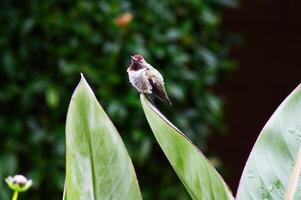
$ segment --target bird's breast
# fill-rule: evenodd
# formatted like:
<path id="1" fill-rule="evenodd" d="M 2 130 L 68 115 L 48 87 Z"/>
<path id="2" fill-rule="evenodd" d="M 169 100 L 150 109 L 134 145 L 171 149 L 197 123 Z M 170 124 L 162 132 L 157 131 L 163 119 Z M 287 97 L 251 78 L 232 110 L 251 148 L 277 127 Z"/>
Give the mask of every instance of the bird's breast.
<path id="1" fill-rule="evenodd" d="M 144 78 L 142 77 L 143 75 L 142 70 L 137 70 L 139 71 L 131 71 L 129 74 L 129 78 L 131 83 L 136 85 L 138 83 L 139 79 L 140 79 Z"/>
<path id="2" fill-rule="evenodd" d="M 146 75 L 145 70 L 139 70 L 137 71 L 131 71 L 129 74 L 129 79 L 131 83 L 139 92 L 146 93 L 151 93 L 151 86 L 148 79 L 147 74 Z"/>

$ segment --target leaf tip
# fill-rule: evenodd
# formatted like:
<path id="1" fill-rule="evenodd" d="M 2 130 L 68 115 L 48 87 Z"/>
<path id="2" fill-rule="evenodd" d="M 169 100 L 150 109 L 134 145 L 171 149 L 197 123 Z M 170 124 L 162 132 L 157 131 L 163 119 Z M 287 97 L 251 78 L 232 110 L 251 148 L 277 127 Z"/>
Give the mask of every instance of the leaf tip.
<path id="1" fill-rule="evenodd" d="M 72 95 L 72 100 L 74 100 L 78 93 L 83 90 L 84 91 L 88 88 L 89 91 L 90 87 L 85 78 L 83 74 L 84 73 L 80 73 L 81 78 Z"/>
<path id="2" fill-rule="evenodd" d="M 145 99 L 144 94 L 140 93 L 140 100 L 143 101 L 144 101 L 144 97 Z"/>
<path id="3" fill-rule="evenodd" d="M 81 80 L 85 80 L 85 78 L 82 72 L 80 73 L 81 79 Z"/>
<path id="4" fill-rule="evenodd" d="M 150 101 L 145 94 L 141 93 L 140 94 L 140 101 L 145 104 L 150 106 L 154 106 L 153 105 Z"/>
<path id="5" fill-rule="evenodd" d="M 90 87 L 89 86 L 89 85 L 84 76 L 83 73 L 80 73 L 81 78 L 80 79 L 79 85 L 82 85 Z"/>

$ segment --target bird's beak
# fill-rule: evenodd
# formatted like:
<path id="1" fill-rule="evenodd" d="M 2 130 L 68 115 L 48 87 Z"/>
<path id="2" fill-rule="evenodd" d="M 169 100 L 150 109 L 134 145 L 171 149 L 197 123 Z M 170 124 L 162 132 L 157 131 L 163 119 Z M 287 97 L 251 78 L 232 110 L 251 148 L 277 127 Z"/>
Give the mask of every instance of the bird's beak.
<path id="1" fill-rule="evenodd" d="M 130 56 L 132 59 L 136 61 L 137 60 L 133 57 L 135 56 Z"/>

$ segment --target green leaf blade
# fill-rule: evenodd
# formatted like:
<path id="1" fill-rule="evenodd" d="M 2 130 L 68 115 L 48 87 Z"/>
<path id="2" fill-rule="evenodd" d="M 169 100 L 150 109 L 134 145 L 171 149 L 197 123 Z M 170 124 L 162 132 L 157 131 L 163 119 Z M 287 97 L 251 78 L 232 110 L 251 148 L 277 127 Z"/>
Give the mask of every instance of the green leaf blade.
<path id="1" fill-rule="evenodd" d="M 120 136 L 116 129 L 98 102 L 87 82 L 82 75 L 81 80 L 76 89 L 72 97 L 68 110 L 66 126 L 66 196 L 70 199 L 87 199 L 91 200 L 110 199 L 120 199 L 137 200 L 142 199 L 133 166 Z"/>
<path id="2" fill-rule="evenodd" d="M 251 152 L 242 175 L 237 194 L 237 200 L 260 199 L 271 199 L 275 200 L 292 199 L 301 199 L 300 187 L 301 183 L 299 179 L 301 163 L 300 153 L 301 131 L 301 87 L 299 86 L 289 95 L 270 118 L 261 132 Z"/>
<path id="3" fill-rule="evenodd" d="M 141 101 L 146 117 L 155 136 L 159 144 L 175 171 L 187 190 L 193 200 L 211 199 L 209 200 L 233 199 L 232 194 L 221 177 L 214 168 L 198 149 L 186 138 L 182 132 L 178 129 L 161 114 L 159 110 L 152 105 L 145 96 L 141 94 Z"/>

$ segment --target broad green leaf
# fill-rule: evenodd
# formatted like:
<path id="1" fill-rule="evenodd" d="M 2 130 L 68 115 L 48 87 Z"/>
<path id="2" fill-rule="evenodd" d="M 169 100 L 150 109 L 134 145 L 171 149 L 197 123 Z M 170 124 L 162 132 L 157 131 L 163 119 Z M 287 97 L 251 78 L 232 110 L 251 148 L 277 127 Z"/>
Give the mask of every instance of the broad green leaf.
<path id="1" fill-rule="evenodd" d="M 186 138 L 184 134 L 163 116 L 157 108 L 153 106 L 145 96 L 141 94 L 141 101 L 146 117 L 155 136 L 158 142 L 175 171 L 190 195 L 195 200 L 222 200 L 233 199 L 232 194 L 221 177 L 214 168 L 199 150 Z"/>
<path id="2" fill-rule="evenodd" d="M 301 199 L 301 187 L 299 177 L 300 177 L 301 161 L 300 149 L 301 135 L 301 85 L 291 93 L 275 112 L 264 127 L 257 140 L 249 157 L 242 175 L 237 195 L 237 200 L 262 199 L 266 200 Z"/>
<path id="3" fill-rule="evenodd" d="M 87 82 L 82 75 L 80 82 L 75 90 L 70 103 L 67 116 L 66 129 L 66 193 L 68 199 L 77 200 L 102 200 L 106 199 L 115 200 L 138 200 L 142 199 L 134 170 L 131 161 L 121 138 L 116 129 L 98 102 Z"/>

